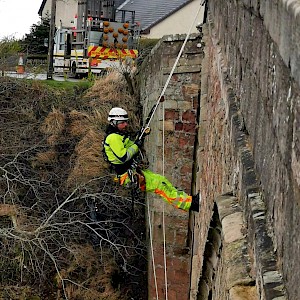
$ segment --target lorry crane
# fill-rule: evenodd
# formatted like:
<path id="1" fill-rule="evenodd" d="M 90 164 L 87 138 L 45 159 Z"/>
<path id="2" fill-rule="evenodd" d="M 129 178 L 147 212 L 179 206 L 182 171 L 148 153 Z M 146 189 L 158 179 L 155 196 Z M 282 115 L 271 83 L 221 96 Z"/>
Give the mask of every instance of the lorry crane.
<path id="1" fill-rule="evenodd" d="M 137 45 L 139 37 L 139 24 L 135 22 L 135 11 L 116 10 L 115 1 L 91 0 L 78 0 L 78 6 L 77 13 L 74 18 L 74 24 L 73 28 L 60 26 L 57 30 L 54 38 L 53 63 L 54 73 L 59 74 L 68 74 L 75 77 L 86 75 L 90 73 L 99 74 L 106 69 L 119 66 L 125 59 L 133 60 L 138 57 Z"/>

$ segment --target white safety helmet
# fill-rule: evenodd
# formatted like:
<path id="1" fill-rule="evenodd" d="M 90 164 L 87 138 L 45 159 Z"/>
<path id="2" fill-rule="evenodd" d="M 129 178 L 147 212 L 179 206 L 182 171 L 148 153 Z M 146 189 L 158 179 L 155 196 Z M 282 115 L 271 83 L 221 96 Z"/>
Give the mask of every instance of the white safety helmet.
<path id="1" fill-rule="evenodd" d="M 109 113 L 108 120 L 109 122 L 114 121 L 127 121 L 128 119 L 128 115 L 127 111 L 119 107 L 115 107 L 111 109 Z"/>

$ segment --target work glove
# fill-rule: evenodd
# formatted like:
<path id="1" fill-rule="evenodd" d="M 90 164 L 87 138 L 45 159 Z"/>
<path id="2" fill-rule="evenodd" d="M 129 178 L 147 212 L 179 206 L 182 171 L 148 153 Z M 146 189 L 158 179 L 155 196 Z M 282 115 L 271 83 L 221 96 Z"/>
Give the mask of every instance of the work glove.
<path id="1" fill-rule="evenodd" d="M 145 137 L 150 134 L 151 131 L 150 127 L 147 127 L 144 131 L 143 127 L 138 133 L 137 140 L 136 139 L 135 143 L 140 149 L 142 145 L 143 145 Z"/>
<path id="2" fill-rule="evenodd" d="M 144 138 L 139 138 L 141 139 L 137 139 L 135 142 L 135 144 L 139 147 L 137 148 L 141 148 L 144 142 Z"/>

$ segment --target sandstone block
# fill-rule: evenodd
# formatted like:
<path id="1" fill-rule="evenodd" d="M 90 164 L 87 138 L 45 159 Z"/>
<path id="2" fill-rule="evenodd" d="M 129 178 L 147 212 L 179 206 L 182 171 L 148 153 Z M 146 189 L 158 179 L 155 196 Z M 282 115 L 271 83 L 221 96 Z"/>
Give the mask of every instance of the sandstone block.
<path id="1" fill-rule="evenodd" d="M 256 287 L 254 286 L 238 286 L 231 288 L 229 291 L 229 300 L 259 300 L 259 298 L 257 294 Z"/>
<path id="2" fill-rule="evenodd" d="M 243 238 L 244 236 L 242 232 L 243 220 L 243 216 L 242 212 L 236 212 L 232 214 L 225 217 L 222 221 L 222 227 L 224 235 L 224 239 L 225 243 L 230 243 L 238 240 Z"/>

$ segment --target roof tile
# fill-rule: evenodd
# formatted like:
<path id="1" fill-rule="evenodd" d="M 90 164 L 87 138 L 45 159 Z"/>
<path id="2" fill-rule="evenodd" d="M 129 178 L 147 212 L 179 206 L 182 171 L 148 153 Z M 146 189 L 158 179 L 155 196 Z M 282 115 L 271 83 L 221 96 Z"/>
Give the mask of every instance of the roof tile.
<path id="1" fill-rule="evenodd" d="M 142 31 L 149 29 L 153 26 L 158 22 L 162 20 L 172 13 L 176 11 L 180 8 L 192 1 L 193 0 L 127 0 L 117 8 L 119 9 L 126 10 L 135 11 L 136 22 L 140 22 Z"/>

